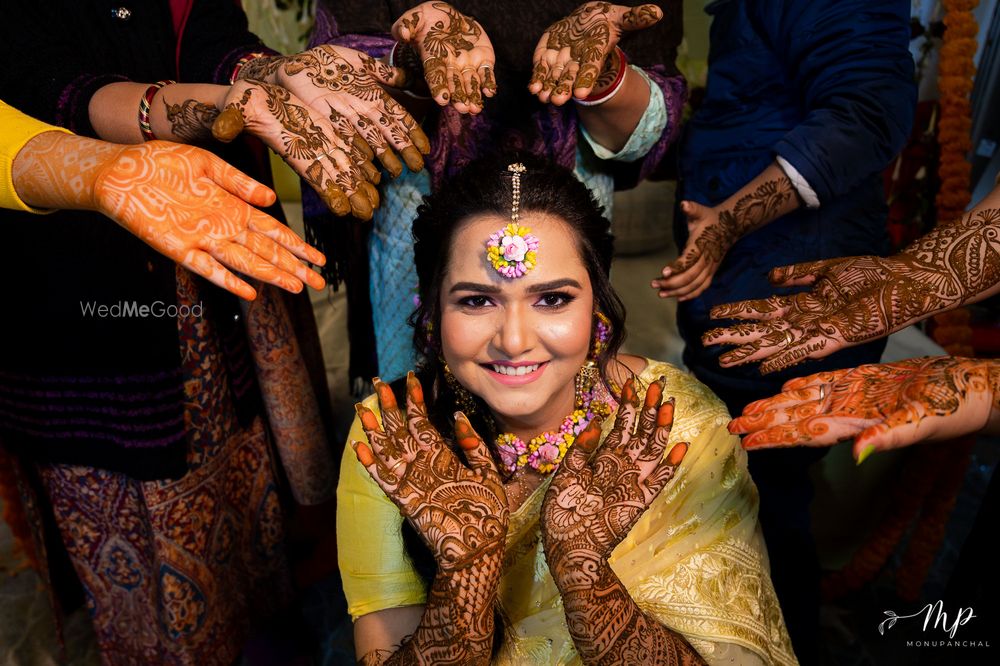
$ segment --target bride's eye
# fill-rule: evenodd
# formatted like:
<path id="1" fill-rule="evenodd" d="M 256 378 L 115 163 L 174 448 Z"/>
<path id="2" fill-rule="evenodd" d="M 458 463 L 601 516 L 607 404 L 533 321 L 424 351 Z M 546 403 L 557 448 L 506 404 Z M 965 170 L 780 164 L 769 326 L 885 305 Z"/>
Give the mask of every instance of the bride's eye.
<path id="1" fill-rule="evenodd" d="M 461 306 L 473 309 L 483 308 L 492 305 L 492 301 L 488 296 L 482 295 L 472 295 L 461 298 L 458 302 Z"/>
<path id="2" fill-rule="evenodd" d="M 565 292 L 550 292 L 542 295 L 537 304 L 543 307 L 555 309 L 563 307 L 573 301 L 575 297 Z"/>

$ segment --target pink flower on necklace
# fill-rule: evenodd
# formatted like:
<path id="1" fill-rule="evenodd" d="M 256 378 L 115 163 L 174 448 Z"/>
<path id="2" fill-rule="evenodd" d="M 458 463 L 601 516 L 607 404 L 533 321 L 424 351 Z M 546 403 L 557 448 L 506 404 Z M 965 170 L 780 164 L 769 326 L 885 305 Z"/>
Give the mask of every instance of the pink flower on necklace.
<path id="1" fill-rule="evenodd" d="M 507 446 L 498 446 L 498 452 L 502 463 L 505 468 L 511 470 L 515 470 L 518 457 L 518 453 L 513 446 Z"/>
<path id="2" fill-rule="evenodd" d="M 538 458 L 540 463 L 553 464 L 559 460 L 560 456 L 560 451 L 559 447 L 551 443 L 545 443 L 537 449 Z"/>

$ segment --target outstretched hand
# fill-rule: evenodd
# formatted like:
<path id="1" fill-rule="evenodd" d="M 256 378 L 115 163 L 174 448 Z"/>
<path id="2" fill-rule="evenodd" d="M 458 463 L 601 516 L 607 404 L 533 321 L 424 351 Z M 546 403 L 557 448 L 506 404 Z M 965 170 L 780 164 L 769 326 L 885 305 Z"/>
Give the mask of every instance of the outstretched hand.
<path id="1" fill-rule="evenodd" d="M 564 583 L 573 577 L 573 572 L 586 564 L 603 562 L 626 535 L 653 500 L 673 477 L 688 448 L 687 443 L 679 443 L 664 457 L 673 421 L 674 403 L 672 399 L 662 404 L 662 382 L 651 383 L 641 409 L 633 383 L 630 378 L 622 388 L 622 398 L 613 429 L 601 444 L 601 423 L 596 419 L 580 434 L 556 473 L 543 500 L 541 525 L 544 550 L 555 579 Z"/>
<path id="2" fill-rule="evenodd" d="M 804 263 L 776 268 L 770 272 L 770 281 L 777 286 L 813 286 L 809 292 L 719 305 L 711 310 L 714 319 L 742 319 L 744 323 L 713 329 L 702 335 L 704 345 L 731 344 L 738 346 L 719 357 L 723 368 L 761 360 L 761 373 L 777 371 L 811 358 L 822 358 L 838 350 L 883 337 L 961 299 L 961 290 L 952 280 L 944 279 L 940 270 L 921 265 L 904 255 L 886 259 L 872 256 L 852 257 Z"/>
<path id="3" fill-rule="evenodd" d="M 407 409 L 404 417 L 389 386 L 378 379 L 375 383 L 382 416 L 381 427 L 373 412 L 358 404 L 358 412 L 369 443 L 352 442 L 356 455 L 372 477 L 418 532 L 443 570 L 469 566 L 476 560 L 502 553 L 508 522 L 508 509 L 503 484 L 486 445 L 463 414 L 456 413 L 455 440 L 468 459 L 471 469 L 465 466 L 449 448 L 440 434 L 429 421 L 420 382 L 410 373 L 407 378 Z"/>
<path id="4" fill-rule="evenodd" d="M 566 17 L 550 25 L 540 38 L 533 56 L 533 73 L 527 89 L 543 103 L 564 104 L 572 97 L 583 100 L 596 88 L 607 88 L 617 75 L 619 63 L 617 58 L 611 57 L 624 32 L 645 29 L 657 23 L 664 16 L 658 6 L 651 4 L 630 7 L 604 2 L 586 2 Z"/>
<path id="5" fill-rule="evenodd" d="M 276 220 L 252 206 L 269 206 L 276 198 L 272 191 L 208 152 L 192 146 L 155 141 L 149 143 L 114 148 L 121 149 L 95 177 L 93 190 L 94 208 L 111 218 L 159 252 L 221 287 L 249 301 L 256 297 L 255 290 L 227 268 L 294 292 L 301 291 L 304 282 L 319 290 L 325 284 L 321 276 L 305 265 L 304 260 L 323 266 L 325 257 Z"/>
<path id="6" fill-rule="evenodd" d="M 925 440 L 949 439 L 978 431 L 987 425 L 995 401 L 989 369 L 985 362 L 957 357 L 928 357 L 887 364 L 870 364 L 851 369 L 818 373 L 786 382 L 780 395 L 751 403 L 729 426 L 730 432 L 746 435 L 742 442 L 745 449 L 780 448 L 798 446 L 830 446 L 840 441 L 854 438 L 853 453 L 859 463 L 873 452 L 903 447 Z"/>
<path id="7" fill-rule="evenodd" d="M 338 216 L 352 213 L 360 219 L 370 219 L 379 202 L 378 194 L 372 182 L 377 182 L 377 171 L 353 140 L 353 134 L 344 134 L 333 126 L 330 122 L 284 88 L 260 81 L 242 80 L 232 86 L 223 110 L 215 120 L 211 130 L 215 138 L 224 142 L 233 141 L 243 130 L 258 137 L 314 188 L 329 209 Z"/>
<path id="8" fill-rule="evenodd" d="M 331 124 L 345 137 L 351 137 L 355 131 L 365 140 L 362 149 L 368 159 L 374 154 L 391 175 L 399 176 L 402 166 L 394 150 L 399 152 L 409 169 L 416 172 L 423 168 L 423 156 L 430 152 L 429 140 L 413 117 L 383 89 L 383 85 L 398 87 L 405 83 L 406 71 L 386 65 L 362 52 L 341 46 L 321 45 L 295 55 L 263 57 L 249 61 L 240 71 L 239 78 L 259 80 L 285 88 Z"/>
<path id="9" fill-rule="evenodd" d="M 432 1 L 420 4 L 403 14 L 392 26 L 392 37 L 414 49 L 423 67 L 423 73 L 432 98 L 441 106 L 451 105 L 460 113 L 478 114 L 483 109 L 484 99 L 496 95 L 496 83 L 494 71 L 496 59 L 491 41 L 478 21 L 463 14 L 446 2 Z"/>

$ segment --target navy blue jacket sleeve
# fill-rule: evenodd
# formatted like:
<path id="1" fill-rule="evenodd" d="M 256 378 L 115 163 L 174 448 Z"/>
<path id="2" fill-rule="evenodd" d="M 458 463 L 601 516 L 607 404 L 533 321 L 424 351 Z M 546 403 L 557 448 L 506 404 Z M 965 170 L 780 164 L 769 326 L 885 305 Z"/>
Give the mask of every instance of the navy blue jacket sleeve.
<path id="1" fill-rule="evenodd" d="M 759 17 L 775 44 L 784 44 L 786 73 L 796 85 L 807 117 L 775 144 L 774 151 L 794 166 L 815 191 L 822 204 L 849 192 L 864 179 L 885 168 L 902 148 L 911 130 L 916 99 L 913 61 L 908 49 L 910 5 L 906 0 L 788 0 L 760 5 L 780 7 L 780 11 L 762 11 Z"/>

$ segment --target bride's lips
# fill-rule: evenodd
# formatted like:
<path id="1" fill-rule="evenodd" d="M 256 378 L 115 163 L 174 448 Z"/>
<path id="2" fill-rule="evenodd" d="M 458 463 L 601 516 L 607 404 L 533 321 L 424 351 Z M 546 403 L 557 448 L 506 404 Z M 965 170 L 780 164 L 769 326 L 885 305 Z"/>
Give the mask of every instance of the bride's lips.
<path id="1" fill-rule="evenodd" d="M 519 362 L 515 363 L 503 361 L 504 362 L 493 362 L 480 364 L 489 375 L 499 383 L 508 386 L 521 386 L 532 382 L 539 378 L 547 366 L 549 362 Z"/>

